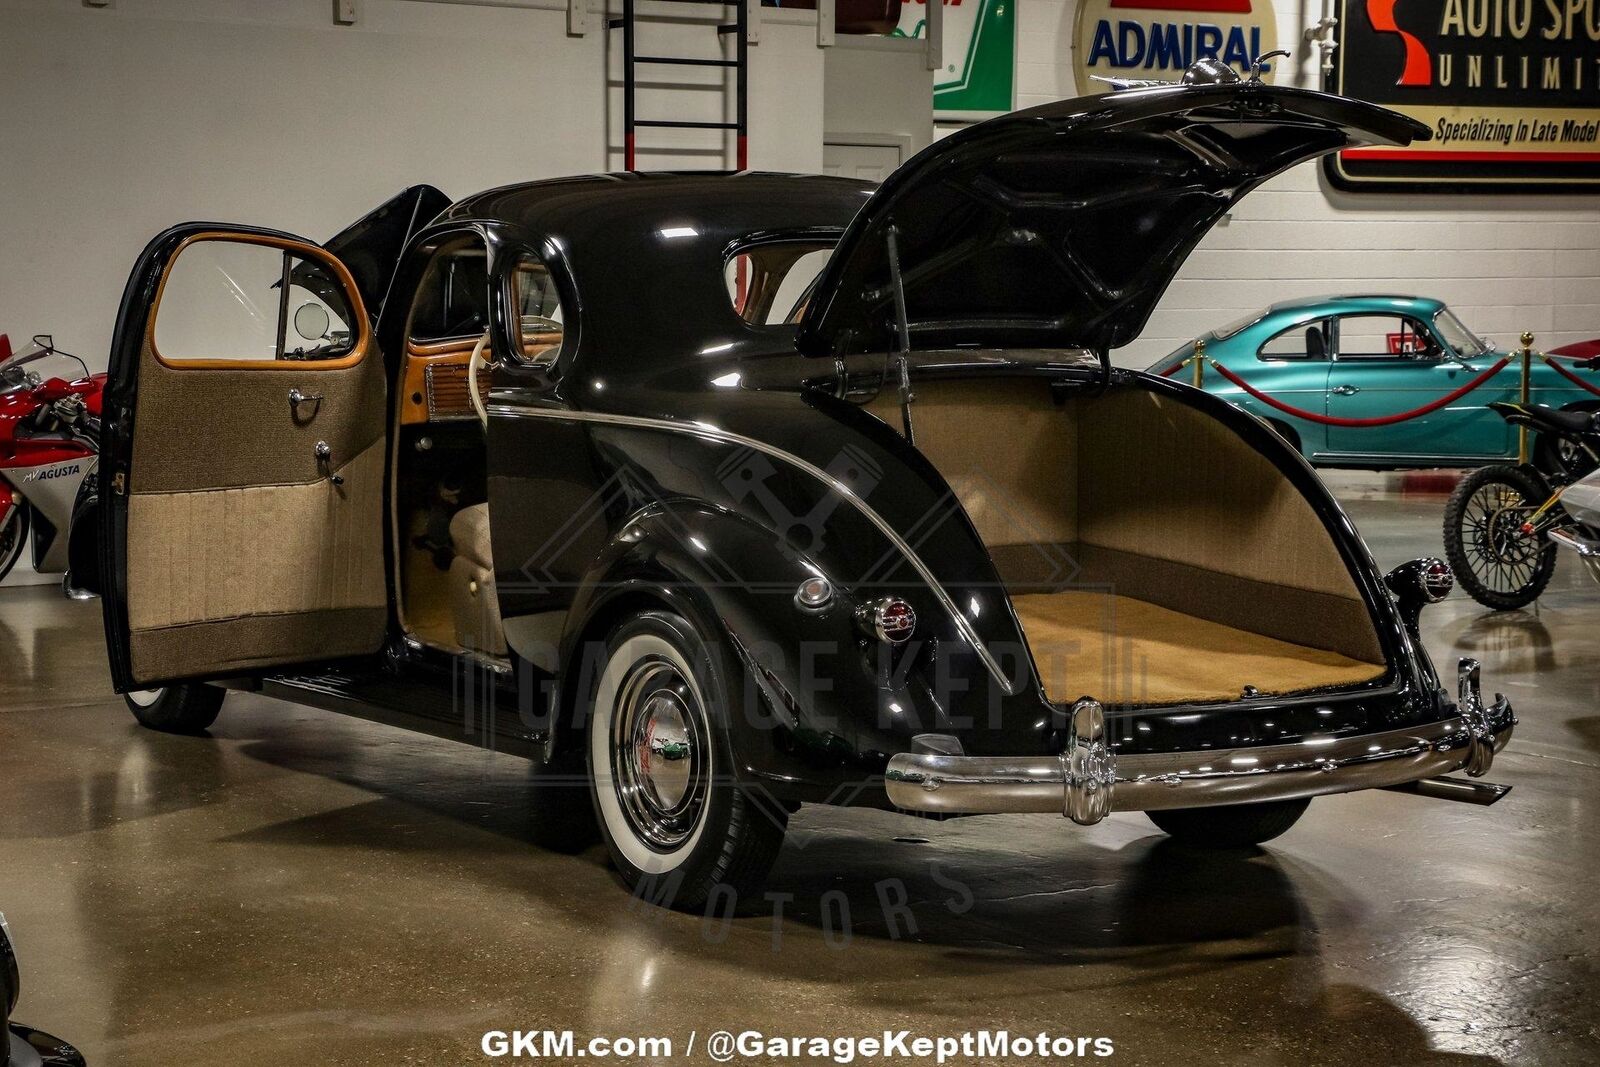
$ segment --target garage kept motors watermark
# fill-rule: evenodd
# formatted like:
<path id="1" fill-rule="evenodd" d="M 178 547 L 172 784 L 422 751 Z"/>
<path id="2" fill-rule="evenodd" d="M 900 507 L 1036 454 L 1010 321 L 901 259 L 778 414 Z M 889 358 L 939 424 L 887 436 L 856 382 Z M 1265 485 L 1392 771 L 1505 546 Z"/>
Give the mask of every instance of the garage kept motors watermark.
<path id="1" fill-rule="evenodd" d="M 1252 59 L 1278 48 L 1276 21 L 1270 0 L 1080 0 L 1073 42 L 1074 68 L 1079 94 L 1091 94 L 1109 89 L 1093 77 L 1176 81 L 1188 67 L 1201 58 L 1218 58 L 1244 75 L 1250 73 Z"/>
<path id="2" fill-rule="evenodd" d="M 1433 140 L 1401 148 L 1363 147 L 1328 157 L 1325 164 L 1334 183 L 1347 188 L 1386 187 L 1428 191 L 1463 191 L 1488 187 L 1519 191 L 1562 190 L 1593 192 L 1600 183 L 1600 0 L 1343 0 L 1331 90 L 1381 104 L 1417 118 L 1433 130 Z"/>

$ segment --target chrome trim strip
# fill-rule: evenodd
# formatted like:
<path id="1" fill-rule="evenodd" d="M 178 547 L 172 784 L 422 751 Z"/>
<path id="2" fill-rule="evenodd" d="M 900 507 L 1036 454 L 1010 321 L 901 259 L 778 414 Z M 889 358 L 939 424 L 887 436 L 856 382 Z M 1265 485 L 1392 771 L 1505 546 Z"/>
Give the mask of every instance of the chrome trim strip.
<path id="1" fill-rule="evenodd" d="M 1015 695 L 1018 689 L 1005 674 L 954 601 L 930 569 L 890 524 L 847 485 L 805 459 L 754 438 L 705 424 L 637 416 L 558 409 L 542 409 L 492 402 L 488 407 L 490 415 L 559 419 L 671 431 L 722 443 L 747 447 L 803 470 L 840 495 L 875 526 L 904 556 L 945 609 L 966 641 L 974 650 L 995 682 L 1007 696 Z"/>
<path id="2" fill-rule="evenodd" d="M 1517 719 L 1503 696 L 1483 712 L 1485 723 L 1479 725 L 1464 717 L 1384 733 L 1335 738 L 1312 738 L 1291 744 L 1179 753 L 1118 755 L 1110 808 L 1115 811 L 1142 811 L 1292 799 L 1392 786 L 1448 774 L 1501 749 L 1510 737 Z M 1060 756 L 983 757 L 901 752 L 890 759 L 884 785 L 892 805 L 903 810 L 944 814 L 1062 812 L 1067 789 Z M 1484 724 L 1490 729 L 1487 738 L 1474 732 Z"/>

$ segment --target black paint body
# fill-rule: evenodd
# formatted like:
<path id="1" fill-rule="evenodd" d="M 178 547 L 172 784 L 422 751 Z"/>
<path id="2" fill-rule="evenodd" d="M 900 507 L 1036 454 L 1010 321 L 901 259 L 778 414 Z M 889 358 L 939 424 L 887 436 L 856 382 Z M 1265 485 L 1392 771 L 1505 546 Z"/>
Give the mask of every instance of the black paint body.
<path id="1" fill-rule="evenodd" d="M 1325 522 L 1371 612 L 1390 670 L 1381 681 L 1332 693 L 1241 700 L 1218 706 L 1107 710 L 1118 752 L 1178 751 L 1281 743 L 1314 733 L 1360 734 L 1453 715 L 1431 665 L 1403 624 L 1361 539 L 1310 467 L 1264 425 L 1213 396 L 1149 375 L 1109 370 L 1105 351 L 1134 337 L 1192 246 L 1238 197 L 1289 165 L 1353 142 L 1404 143 L 1419 130 L 1388 111 L 1297 90 L 1228 86 L 1148 91 L 1048 105 L 976 127 L 919 155 L 879 190 L 845 179 L 775 175 L 617 175 L 538 182 L 486 192 L 455 204 L 411 238 L 380 303 L 377 343 L 397 374 L 410 298 L 434 249 L 454 235 L 474 233 L 489 247 L 495 349 L 516 353 L 509 270 L 519 250 L 542 257 L 559 287 L 566 331 L 558 358 L 548 368 L 502 360 L 489 393 L 488 488 L 498 595 L 509 633 L 537 618 L 541 639 L 516 638 L 510 677 L 410 644 L 394 623 L 388 649 L 368 660 L 239 680 L 284 697 L 550 759 L 576 750 L 590 677 L 583 657 L 614 625 L 647 605 L 667 605 L 691 618 L 724 657 L 737 696 L 727 714 L 742 775 L 788 802 L 885 803 L 871 779 L 920 732 L 955 733 L 969 754 L 1021 755 L 1060 751 L 1067 710 L 1046 699 L 993 562 L 942 478 L 910 443 L 855 402 L 895 383 L 888 354 L 896 335 L 881 244 L 886 232 L 902 233 L 913 381 L 1023 375 L 1047 378 L 1064 394 L 1148 389 L 1224 424 L 1282 471 Z M 799 326 L 748 324 L 730 303 L 724 269 L 736 250 L 768 241 L 841 241 Z M 903 596 L 920 619 L 912 642 L 893 651 L 862 636 L 853 611 L 864 599 Z M 1012 274 L 1025 261 L 992 254 L 1004 242 L 1056 248 L 1054 285 Z M 829 577 L 838 595 L 820 612 L 797 606 L 795 588 L 813 574 Z M 1161 231 L 1158 239 L 1094 255 L 1115 228 Z M 868 511 L 910 543 L 935 580 L 920 574 Z M 998 680 L 956 623 L 951 604 L 1000 665 Z M 983 210 L 945 206 L 946 241 L 930 212 L 965 190 Z M 973 271 L 971 293 L 935 285 L 953 268 Z M 1000 314 L 1007 282 L 1018 295 Z"/>

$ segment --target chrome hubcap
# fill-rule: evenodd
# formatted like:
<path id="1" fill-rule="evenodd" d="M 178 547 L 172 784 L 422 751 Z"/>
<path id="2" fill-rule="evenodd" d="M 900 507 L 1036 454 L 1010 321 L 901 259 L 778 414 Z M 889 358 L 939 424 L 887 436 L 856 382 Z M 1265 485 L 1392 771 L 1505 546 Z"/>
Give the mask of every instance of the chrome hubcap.
<path id="1" fill-rule="evenodd" d="M 633 666 L 619 690 L 611 740 L 612 778 L 623 811 L 638 838 L 657 851 L 669 851 L 681 845 L 693 831 L 702 812 L 709 786 L 705 769 L 704 714 L 695 692 L 675 665 L 663 659 L 646 659 Z"/>

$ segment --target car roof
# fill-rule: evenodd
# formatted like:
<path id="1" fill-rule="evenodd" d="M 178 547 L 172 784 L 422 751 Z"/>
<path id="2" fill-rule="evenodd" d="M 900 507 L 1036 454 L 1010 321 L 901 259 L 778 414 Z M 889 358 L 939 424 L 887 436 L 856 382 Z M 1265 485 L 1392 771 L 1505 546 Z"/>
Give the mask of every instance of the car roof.
<path id="1" fill-rule="evenodd" d="M 1277 302 L 1269 306 L 1265 313 L 1275 314 L 1284 312 L 1323 311 L 1334 314 L 1342 314 L 1354 311 L 1408 311 L 1430 315 L 1445 307 L 1444 302 L 1438 299 L 1413 295 L 1389 294 L 1336 294 L 1300 298 Z"/>
<path id="2" fill-rule="evenodd" d="M 712 350 L 734 354 L 777 344 L 775 336 L 744 321 L 731 304 L 724 272 L 729 257 L 739 246 L 770 239 L 811 240 L 831 246 L 877 186 L 873 183 L 831 176 L 745 172 L 654 173 L 590 175 L 530 182 L 489 190 L 453 204 L 435 222 L 489 222 L 510 225 L 563 257 L 580 305 L 602 312 L 583 315 L 573 365 L 580 368 L 596 353 L 603 353 L 604 372 L 613 376 L 648 373 Z M 793 327 L 787 327 L 783 347 L 793 349 Z"/>

